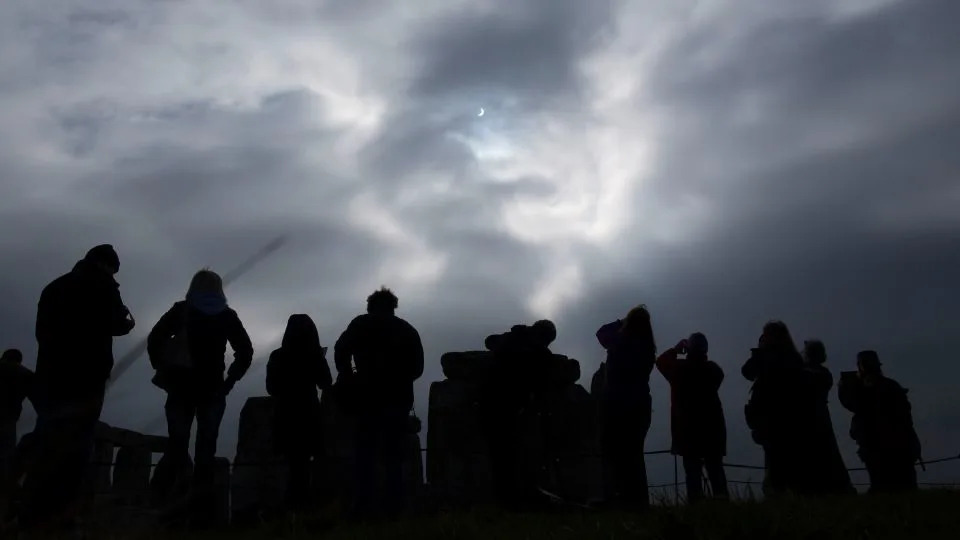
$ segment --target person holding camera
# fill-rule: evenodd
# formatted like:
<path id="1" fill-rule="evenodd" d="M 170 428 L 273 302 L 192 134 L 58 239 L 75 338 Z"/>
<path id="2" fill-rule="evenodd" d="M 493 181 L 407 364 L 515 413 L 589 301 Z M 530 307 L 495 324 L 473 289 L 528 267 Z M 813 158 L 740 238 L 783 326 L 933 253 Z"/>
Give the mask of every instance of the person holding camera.
<path id="1" fill-rule="evenodd" d="M 812 402 L 805 390 L 802 358 L 795 345 L 787 326 L 782 321 L 771 321 L 765 325 L 756 348 L 751 349 L 751 356 L 741 369 L 742 376 L 753 382 L 750 398 L 744 409 L 746 421 L 755 442 L 762 446 L 765 455 L 766 473 L 765 489 L 773 493 L 788 491 L 803 492 L 807 484 L 806 474 L 807 456 L 804 451 L 810 432 L 813 414 Z"/>
<path id="2" fill-rule="evenodd" d="M 870 492 L 891 492 L 915 490 L 917 486 L 917 474 L 914 466 L 921 458 L 921 447 L 913 422 L 911 405 L 907 396 L 908 391 L 895 381 L 883 375 L 878 354 L 870 349 L 857 353 L 857 372 L 843 372 L 838 389 L 840 403 L 854 414 L 850 431 L 851 437 L 857 442 L 859 449 L 858 454 L 866 467 L 870 478 Z"/>
<path id="3" fill-rule="evenodd" d="M 652 404 L 649 385 L 649 378 L 656 360 L 656 347 L 649 313 L 644 305 L 632 309 L 623 320 L 617 320 L 602 326 L 596 333 L 597 340 L 607 352 L 606 377 L 600 407 L 605 500 L 608 504 L 624 506 L 635 509 L 645 509 L 650 505 L 644 455 L 645 438 L 651 424 Z"/>
<path id="4" fill-rule="evenodd" d="M 722 461 L 726 453 L 726 429 L 723 408 L 718 392 L 724 377 L 723 370 L 707 356 L 708 342 L 704 334 L 697 332 L 660 355 L 656 362 L 657 368 L 671 386 L 671 414 L 672 454 L 682 457 L 686 478 L 687 498 L 690 503 L 703 499 L 703 472 L 705 468 L 714 497 L 728 498 L 727 483 Z"/>

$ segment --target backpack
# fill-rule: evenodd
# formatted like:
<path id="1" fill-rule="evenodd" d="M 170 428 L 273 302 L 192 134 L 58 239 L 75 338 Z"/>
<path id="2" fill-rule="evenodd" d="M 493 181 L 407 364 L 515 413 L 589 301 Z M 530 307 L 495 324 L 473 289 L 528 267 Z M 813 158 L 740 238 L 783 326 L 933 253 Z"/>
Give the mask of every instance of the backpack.
<path id="1" fill-rule="evenodd" d="M 155 374 L 151 381 L 154 385 L 168 392 L 173 388 L 180 385 L 184 380 L 188 378 L 193 369 L 192 356 L 189 347 L 188 320 L 188 309 L 185 305 L 181 318 L 181 323 L 177 331 L 168 340 L 163 349 Z"/>

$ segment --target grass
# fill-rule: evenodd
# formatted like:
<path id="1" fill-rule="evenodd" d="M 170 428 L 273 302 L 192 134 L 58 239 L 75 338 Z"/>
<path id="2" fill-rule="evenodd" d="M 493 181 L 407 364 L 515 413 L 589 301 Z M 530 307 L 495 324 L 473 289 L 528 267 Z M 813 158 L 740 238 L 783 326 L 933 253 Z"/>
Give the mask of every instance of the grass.
<path id="1" fill-rule="evenodd" d="M 322 538 L 326 540 L 371 540 L 392 538 L 426 540 L 436 539 L 451 540 L 568 540 L 588 538 L 609 539 L 722 540 L 796 539 L 811 540 L 956 539 L 960 533 L 960 493 L 948 491 L 928 491 L 906 496 L 868 496 L 814 500 L 790 499 L 762 502 L 706 503 L 692 507 L 660 507 L 643 514 L 607 512 L 571 511 L 546 514 L 507 514 L 491 509 L 482 509 L 408 518 L 399 522 L 362 525 L 334 524 L 328 515 L 327 526 L 311 527 L 293 520 L 280 520 L 250 529 L 228 529 L 203 533 L 161 532 L 149 528 L 133 531 L 92 530 L 90 537 L 107 540 L 162 539 L 242 540 Z"/>

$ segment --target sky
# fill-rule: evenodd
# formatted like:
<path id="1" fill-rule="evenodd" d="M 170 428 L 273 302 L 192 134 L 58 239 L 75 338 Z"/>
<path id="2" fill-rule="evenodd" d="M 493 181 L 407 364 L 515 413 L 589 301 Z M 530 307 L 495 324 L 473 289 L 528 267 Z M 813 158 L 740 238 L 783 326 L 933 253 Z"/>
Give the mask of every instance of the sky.
<path id="1" fill-rule="evenodd" d="M 39 292 L 94 245 L 108 241 L 119 251 L 121 293 L 139 323 L 131 336 L 114 340 L 118 358 L 138 343 L 169 305 L 183 296 L 192 273 L 205 265 L 224 273 L 276 237 L 285 238 L 282 248 L 230 285 L 226 293 L 254 340 L 257 362 L 229 399 L 219 453 L 233 456 L 237 415 L 245 397 L 264 394 L 262 362 L 279 341 L 289 313 L 307 312 L 315 319 L 324 345 L 331 346 L 374 289 L 389 285 L 401 299 L 398 314 L 419 328 L 427 354 L 426 374 L 416 383 L 417 413 L 425 419 L 429 383 L 442 379 L 441 353 L 480 348 L 486 335 L 549 316 L 560 331 L 553 350 L 580 359 L 584 385 L 605 355 L 593 336 L 597 328 L 645 302 L 661 351 L 693 331 L 703 331 L 727 377 L 723 387 L 732 462 L 761 463 L 741 417 L 749 386 L 738 373 L 766 320 L 783 318 L 797 339 L 824 339 L 833 373 L 853 369 L 857 350 L 877 349 L 888 373 L 909 389 L 926 458 L 960 453 L 960 412 L 957 401 L 960 287 L 960 152 L 960 5 L 954 0 L 576 0 L 260 1 L 6 0 L 0 8 L 0 245 L 0 347 L 20 347 L 34 364 L 33 324 Z M 111 387 L 102 419 L 115 425 L 142 430 L 162 412 L 163 393 L 149 384 L 151 372 L 145 357 Z M 655 412 L 647 449 L 669 447 L 668 388 L 656 372 L 652 378 Z M 834 402 L 834 421 L 848 466 L 860 466 L 847 434 L 850 416 Z M 960 481 L 960 465 L 936 465 L 920 481 Z M 672 480 L 672 462 L 650 458 L 651 482 Z"/>

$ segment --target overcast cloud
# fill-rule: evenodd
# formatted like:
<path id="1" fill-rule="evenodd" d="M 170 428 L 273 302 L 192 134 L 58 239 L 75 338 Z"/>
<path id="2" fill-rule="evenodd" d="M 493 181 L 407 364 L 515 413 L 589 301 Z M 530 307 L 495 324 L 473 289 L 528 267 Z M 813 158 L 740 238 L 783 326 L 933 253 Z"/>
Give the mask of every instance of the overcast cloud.
<path id="1" fill-rule="evenodd" d="M 400 314 L 420 329 L 428 354 L 428 369 L 418 385 L 417 410 L 424 419 L 429 382 L 441 379 L 439 356 L 446 351 L 481 347 L 484 335 L 544 316 L 556 319 L 560 334 L 555 350 L 581 359 L 584 385 L 604 355 L 592 336 L 597 327 L 642 302 L 650 306 L 661 350 L 695 329 L 708 334 L 714 358 L 726 369 L 725 398 L 733 461 L 760 461 L 741 419 L 748 388 L 738 372 L 766 319 L 783 318 L 798 339 L 824 338 L 833 370 L 851 369 L 857 349 L 876 348 L 891 375 L 909 388 L 928 458 L 960 452 L 960 415 L 956 402 L 960 290 L 960 153 L 960 4 L 953 0 L 600 0 L 421 0 L 409 2 L 279 0 L 270 2 L 8 0 L 0 4 L 0 242 L 4 254 L 0 294 L 0 347 L 16 346 L 35 356 L 32 328 L 39 291 L 97 243 L 111 242 L 121 254 L 121 290 L 139 323 L 132 337 L 115 340 L 120 358 L 184 292 L 192 272 L 206 264 L 225 272 L 278 235 L 287 238 L 283 248 L 230 287 L 227 294 L 254 339 L 259 363 L 275 347 L 290 312 L 309 312 L 328 346 L 381 283 L 400 296 Z M 144 359 L 113 386 L 103 418 L 139 430 L 155 421 L 163 402 Z M 263 370 L 253 369 L 231 397 L 219 452 L 233 456 L 237 414 L 245 396 L 263 394 Z M 668 446 L 667 385 L 654 374 L 655 418 L 648 448 Z M 835 406 L 834 419 L 849 466 L 860 466 L 846 436 L 849 414 Z M 921 480 L 960 481 L 960 466 L 935 466 Z M 652 482 L 672 478 L 672 464 L 652 459 Z"/>

